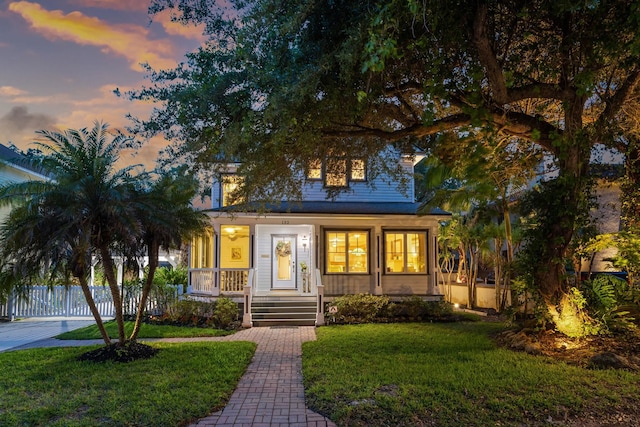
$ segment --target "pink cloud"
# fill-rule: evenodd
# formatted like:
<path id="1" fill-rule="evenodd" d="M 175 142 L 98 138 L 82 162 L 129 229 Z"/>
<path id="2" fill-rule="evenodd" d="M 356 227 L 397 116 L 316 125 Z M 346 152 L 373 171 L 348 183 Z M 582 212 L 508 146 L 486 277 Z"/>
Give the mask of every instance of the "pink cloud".
<path id="1" fill-rule="evenodd" d="M 148 39 L 149 31 L 146 27 L 121 24 L 110 24 L 97 18 L 88 16 L 76 11 L 66 14 L 59 10 L 50 11 L 43 8 L 39 4 L 24 1 L 9 3 L 9 10 L 22 16 L 35 31 L 52 40 L 64 40 L 83 45 L 97 46 L 105 53 L 109 53 L 124 57 L 129 61 L 132 69 L 139 71 L 143 70 L 139 63 L 148 62 L 153 68 L 172 68 L 177 64 L 174 59 L 175 54 L 172 43 L 168 40 L 152 40 Z"/>
<path id="2" fill-rule="evenodd" d="M 9 97 L 13 97 L 23 95 L 27 93 L 27 92 L 18 88 L 11 86 L 0 86 L 0 96 Z"/>

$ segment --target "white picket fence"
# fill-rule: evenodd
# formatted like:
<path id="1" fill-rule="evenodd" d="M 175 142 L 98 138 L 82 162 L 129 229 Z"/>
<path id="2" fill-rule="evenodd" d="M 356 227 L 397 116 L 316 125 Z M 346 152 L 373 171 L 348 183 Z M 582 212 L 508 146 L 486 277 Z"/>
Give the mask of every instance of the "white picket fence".
<path id="1" fill-rule="evenodd" d="M 14 296 L 5 304 L 0 306 L 0 316 L 11 319 L 22 317 L 93 317 L 80 286 L 58 286 L 51 288 L 44 286 L 33 286 L 25 296 Z M 93 298 L 102 317 L 114 317 L 115 311 L 112 296 L 109 288 L 104 286 L 91 286 L 90 288 Z M 132 314 L 136 312 L 140 296 L 138 291 L 133 293 L 124 293 L 124 314 Z M 156 312 L 163 303 L 154 294 L 149 296 L 146 306 L 148 312 Z M 170 297 L 178 297 L 182 292 L 182 285 L 173 287 L 172 291 L 173 295 L 163 295 L 163 299 Z"/>

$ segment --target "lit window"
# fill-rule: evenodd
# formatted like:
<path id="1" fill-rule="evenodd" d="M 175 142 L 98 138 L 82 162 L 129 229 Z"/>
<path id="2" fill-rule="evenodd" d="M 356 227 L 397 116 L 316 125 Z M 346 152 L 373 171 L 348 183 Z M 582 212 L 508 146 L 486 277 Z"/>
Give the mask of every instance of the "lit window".
<path id="1" fill-rule="evenodd" d="M 228 206 L 234 204 L 238 204 L 244 201 L 238 196 L 237 191 L 239 188 L 242 181 L 242 178 L 236 175 L 223 175 L 222 180 L 221 190 L 222 194 L 222 206 Z"/>
<path id="2" fill-rule="evenodd" d="M 220 267 L 224 269 L 235 269 L 250 268 L 249 262 L 250 256 L 249 252 L 250 246 L 250 233 L 249 226 L 237 225 L 221 225 L 220 238 Z"/>
<path id="3" fill-rule="evenodd" d="M 343 187 L 347 185 L 347 161 L 343 159 L 332 158 L 327 161 L 325 175 L 325 185 L 329 187 Z"/>
<path id="4" fill-rule="evenodd" d="M 191 242 L 190 261 L 190 267 L 195 269 L 200 268 L 213 268 L 213 252 L 214 248 L 213 241 L 213 229 L 207 229 L 203 234 L 193 237 Z"/>
<path id="5" fill-rule="evenodd" d="M 348 160 L 343 157 L 330 157 L 324 163 L 320 160 L 314 160 L 309 164 L 306 176 L 308 180 L 322 180 L 324 175 L 324 185 L 327 187 L 346 187 L 350 181 L 367 181 L 365 161 L 361 159 L 354 159 Z"/>
<path id="6" fill-rule="evenodd" d="M 385 264 L 387 273 L 426 273 L 426 250 L 427 232 L 397 232 L 388 232 L 384 234 L 385 246 Z"/>
<path id="7" fill-rule="evenodd" d="M 308 173 L 307 174 L 307 178 L 310 180 L 321 180 L 322 178 L 322 162 L 318 159 L 312 161 L 309 165 Z"/>
<path id="8" fill-rule="evenodd" d="M 351 159 L 351 164 L 350 181 L 366 181 L 366 175 L 365 164 L 364 160 L 360 159 Z"/>
<path id="9" fill-rule="evenodd" d="M 325 241 L 327 257 L 327 273 L 368 273 L 369 264 L 368 259 L 368 231 L 327 231 L 325 234 Z"/>

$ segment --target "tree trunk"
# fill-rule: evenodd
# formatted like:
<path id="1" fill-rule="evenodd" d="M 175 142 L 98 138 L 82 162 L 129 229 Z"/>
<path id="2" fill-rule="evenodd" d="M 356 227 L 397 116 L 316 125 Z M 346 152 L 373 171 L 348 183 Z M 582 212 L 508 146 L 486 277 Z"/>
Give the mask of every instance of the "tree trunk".
<path id="1" fill-rule="evenodd" d="M 120 344 L 124 344 L 126 337 L 124 326 L 123 306 L 122 301 L 121 293 L 117 283 L 117 279 L 114 271 L 115 265 L 111 256 L 109 249 L 102 244 L 99 249 L 108 285 L 111 291 L 115 310 L 115 317 L 118 329 L 118 337 Z"/>
<path id="2" fill-rule="evenodd" d="M 130 340 L 136 340 L 139 332 L 148 296 L 151 290 L 155 274 L 159 261 L 159 246 L 154 242 L 148 244 L 149 268 L 146 281 L 143 287 L 141 296 L 137 311 L 134 328 L 130 336 Z"/>
<path id="3" fill-rule="evenodd" d="M 97 326 L 106 345 L 111 344 L 111 340 L 106 331 L 105 327 L 98 309 L 96 305 L 87 281 L 86 277 L 77 277 L 84 295 L 87 303 L 94 318 Z"/>
<path id="4" fill-rule="evenodd" d="M 564 133 L 559 139 L 553 154 L 557 157 L 559 173 L 556 183 L 557 195 L 561 198 L 555 206 L 556 212 L 549 211 L 545 228 L 548 233 L 546 242 L 535 276 L 536 284 L 543 299 L 550 307 L 558 304 L 568 291 L 568 283 L 565 279 L 566 270 L 564 263 L 568 255 L 568 249 L 573 238 L 577 219 L 585 194 L 590 157 L 593 144 L 592 137 L 583 130 L 583 121 L 582 117 L 586 100 L 583 96 L 575 94 L 564 100 Z"/>

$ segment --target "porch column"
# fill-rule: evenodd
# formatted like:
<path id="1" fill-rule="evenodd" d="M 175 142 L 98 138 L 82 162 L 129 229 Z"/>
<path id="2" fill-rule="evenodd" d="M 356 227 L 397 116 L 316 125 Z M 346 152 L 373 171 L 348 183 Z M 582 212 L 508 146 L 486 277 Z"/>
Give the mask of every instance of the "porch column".
<path id="1" fill-rule="evenodd" d="M 372 254 L 376 255 L 374 262 L 374 279 L 375 283 L 373 295 L 383 295 L 383 291 L 381 281 L 381 277 L 382 265 L 380 265 L 384 263 L 384 244 L 382 241 L 382 236 L 380 226 L 376 226 L 375 233 L 375 237 L 373 241 L 373 249 Z"/>
<path id="2" fill-rule="evenodd" d="M 439 284 L 439 265 L 438 263 L 439 251 L 437 239 L 437 228 L 432 228 L 429 234 L 431 237 L 429 242 L 433 249 L 433 255 L 429 257 L 428 262 L 431 266 L 429 270 L 431 273 L 429 276 L 429 281 L 427 289 L 427 295 L 442 295 Z"/>

